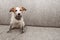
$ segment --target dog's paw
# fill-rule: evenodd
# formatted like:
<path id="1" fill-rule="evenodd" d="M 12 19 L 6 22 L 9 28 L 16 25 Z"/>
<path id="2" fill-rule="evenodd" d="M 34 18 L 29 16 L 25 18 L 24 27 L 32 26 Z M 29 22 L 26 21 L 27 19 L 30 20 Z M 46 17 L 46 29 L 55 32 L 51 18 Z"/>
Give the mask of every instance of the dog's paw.
<path id="1" fill-rule="evenodd" d="M 25 31 L 21 31 L 21 34 L 25 33 L 23 32 Z"/>
<path id="2" fill-rule="evenodd" d="M 10 33 L 12 31 L 7 31 L 7 33 Z"/>

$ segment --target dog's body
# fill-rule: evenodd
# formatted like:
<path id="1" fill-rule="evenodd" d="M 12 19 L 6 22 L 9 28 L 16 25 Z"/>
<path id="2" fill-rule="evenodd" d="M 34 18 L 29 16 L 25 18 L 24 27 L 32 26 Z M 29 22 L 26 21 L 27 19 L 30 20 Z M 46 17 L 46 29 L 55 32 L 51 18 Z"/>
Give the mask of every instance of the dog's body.
<path id="1" fill-rule="evenodd" d="M 25 11 L 27 10 L 23 7 L 14 7 L 16 8 L 11 8 L 10 11 L 11 13 L 12 11 L 11 16 L 10 28 L 8 32 L 12 30 L 12 28 L 20 28 L 22 33 L 24 32 L 25 23 L 24 22 L 22 14 L 24 10 Z"/>

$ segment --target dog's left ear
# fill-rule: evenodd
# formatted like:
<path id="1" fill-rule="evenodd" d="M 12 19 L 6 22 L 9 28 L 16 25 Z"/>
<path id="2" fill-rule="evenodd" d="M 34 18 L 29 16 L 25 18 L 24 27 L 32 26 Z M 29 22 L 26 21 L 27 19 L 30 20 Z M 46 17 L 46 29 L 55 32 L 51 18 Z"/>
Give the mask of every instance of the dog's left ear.
<path id="1" fill-rule="evenodd" d="M 26 11 L 27 9 L 23 7 L 21 7 L 22 9 L 22 11 Z"/>

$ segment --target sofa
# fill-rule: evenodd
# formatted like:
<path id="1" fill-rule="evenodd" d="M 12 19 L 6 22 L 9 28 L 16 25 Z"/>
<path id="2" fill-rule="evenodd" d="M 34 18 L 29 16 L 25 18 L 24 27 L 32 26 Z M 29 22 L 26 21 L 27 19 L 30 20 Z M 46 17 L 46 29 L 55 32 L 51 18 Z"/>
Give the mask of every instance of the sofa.
<path id="1" fill-rule="evenodd" d="M 60 40 L 60 0 L 0 0 L 0 40 Z M 11 33 L 7 33 L 8 29 L 9 31 L 9 26 L 11 14 L 10 15 L 9 11 L 11 7 L 16 7 L 17 6 L 24 6 L 27 10 L 23 15 L 24 20 L 26 25 L 26 32 L 22 34 L 21 35 L 19 29 L 14 30 L 13 29 Z"/>

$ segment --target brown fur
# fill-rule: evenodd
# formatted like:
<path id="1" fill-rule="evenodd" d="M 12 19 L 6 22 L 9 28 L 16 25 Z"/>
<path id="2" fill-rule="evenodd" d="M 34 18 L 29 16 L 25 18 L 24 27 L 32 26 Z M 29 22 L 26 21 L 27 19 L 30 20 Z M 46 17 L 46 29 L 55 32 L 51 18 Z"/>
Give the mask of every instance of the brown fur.
<path id="1" fill-rule="evenodd" d="M 15 8 L 11 8 L 9 12 L 15 12 Z"/>
<path id="2" fill-rule="evenodd" d="M 21 11 L 26 11 L 26 8 L 22 7 L 21 6 Z"/>
<path id="3" fill-rule="evenodd" d="M 15 14 L 16 10 L 13 6 L 13 8 L 11 8 L 9 12 L 14 12 Z M 19 8 L 21 8 L 20 11 L 26 11 L 26 8 L 22 7 Z"/>

